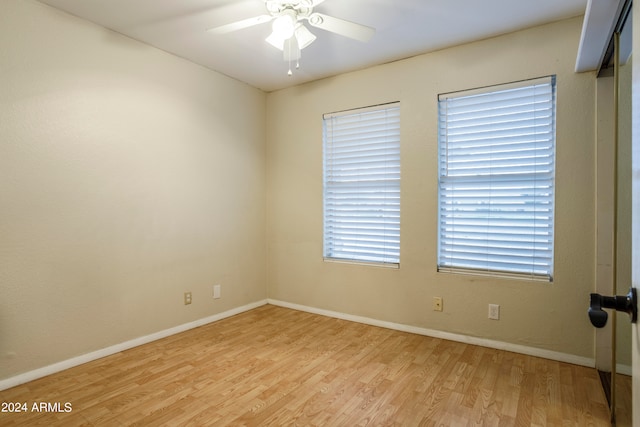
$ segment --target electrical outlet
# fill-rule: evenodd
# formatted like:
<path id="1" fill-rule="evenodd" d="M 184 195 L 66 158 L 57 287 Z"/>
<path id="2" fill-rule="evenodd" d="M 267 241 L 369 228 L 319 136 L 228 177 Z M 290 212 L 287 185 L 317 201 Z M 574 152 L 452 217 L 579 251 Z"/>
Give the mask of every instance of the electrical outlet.
<path id="1" fill-rule="evenodd" d="M 433 310 L 436 311 L 443 311 L 443 301 L 442 297 L 434 297 L 433 300 Z"/>
<path id="2" fill-rule="evenodd" d="M 185 292 L 184 295 L 184 305 L 188 305 L 192 303 L 192 293 L 190 292 Z"/>
<path id="3" fill-rule="evenodd" d="M 500 316 L 500 306 L 497 304 L 489 304 L 489 307 L 488 318 L 494 320 L 499 320 Z"/>
<path id="4" fill-rule="evenodd" d="M 213 298 L 215 299 L 219 299 L 221 296 L 221 285 L 217 284 L 213 286 Z"/>

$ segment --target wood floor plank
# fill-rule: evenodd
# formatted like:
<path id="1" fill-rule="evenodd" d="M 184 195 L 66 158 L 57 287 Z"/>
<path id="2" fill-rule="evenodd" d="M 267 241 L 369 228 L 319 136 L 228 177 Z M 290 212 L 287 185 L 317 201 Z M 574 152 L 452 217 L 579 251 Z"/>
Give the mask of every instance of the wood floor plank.
<path id="1" fill-rule="evenodd" d="M 0 401 L 33 403 L 42 402 L 70 402 L 72 412 L 0 413 L 0 426 L 57 426 L 238 425 L 253 426 L 278 425 L 356 426 L 365 425 L 404 426 L 565 426 L 610 426 L 607 406 L 596 370 L 508 352 L 390 330 L 267 305 L 248 312 L 138 347 L 1 392 Z"/>

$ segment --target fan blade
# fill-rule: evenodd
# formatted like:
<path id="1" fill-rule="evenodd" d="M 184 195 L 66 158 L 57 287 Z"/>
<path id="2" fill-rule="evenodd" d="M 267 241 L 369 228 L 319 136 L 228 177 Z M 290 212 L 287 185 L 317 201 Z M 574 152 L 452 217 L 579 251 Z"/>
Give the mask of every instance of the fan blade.
<path id="1" fill-rule="evenodd" d="M 369 41 L 376 31 L 374 28 L 337 18 L 319 13 L 314 13 L 309 16 L 308 21 L 312 26 L 338 34 L 347 37 L 360 41 L 365 42 Z"/>
<path id="2" fill-rule="evenodd" d="M 223 34 L 246 28 L 264 23 L 271 21 L 273 17 L 269 15 L 263 15 L 251 18 L 250 18 L 227 24 L 209 29 L 206 31 L 218 34 Z"/>

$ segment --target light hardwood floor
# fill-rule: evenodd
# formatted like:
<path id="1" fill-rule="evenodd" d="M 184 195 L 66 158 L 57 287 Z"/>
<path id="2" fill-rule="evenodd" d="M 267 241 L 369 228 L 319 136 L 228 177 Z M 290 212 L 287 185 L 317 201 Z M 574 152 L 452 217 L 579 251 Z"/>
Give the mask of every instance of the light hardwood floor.
<path id="1" fill-rule="evenodd" d="M 632 380 L 631 376 L 618 374 L 616 382 L 616 427 L 632 427 L 632 413 L 633 409 L 632 404 Z"/>
<path id="2" fill-rule="evenodd" d="M 116 426 L 121 425 L 242 425 L 253 426 L 276 425 L 358 426 L 365 425 L 424 426 L 460 426 L 473 425 L 496 426 L 609 426 L 606 401 L 596 370 L 554 361 L 380 328 L 267 305 L 248 312 L 89 363 L 1 392 L 0 402 L 26 402 L 30 408 L 28 413 L 0 413 L 0 425 Z M 47 413 L 30 412 L 34 402 L 71 404 L 71 412 Z"/>

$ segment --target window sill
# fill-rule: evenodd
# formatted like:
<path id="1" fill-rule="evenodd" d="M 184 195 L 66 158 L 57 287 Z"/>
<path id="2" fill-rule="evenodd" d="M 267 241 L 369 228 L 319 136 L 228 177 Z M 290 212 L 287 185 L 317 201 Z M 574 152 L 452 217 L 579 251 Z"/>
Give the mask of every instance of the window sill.
<path id="1" fill-rule="evenodd" d="M 355 265 L 376 267 L 380 268 L 395 269 L 399 269 L 400 267 L 399 263 L 393 263 L 371 262 L 354 260 L 350 260 L 333 258 L 328 258 L 324 257 L 322 261 L 329 263 L 344 264 Z"/>
<path id="2" fill-rule="evenodd" d="M 527 273 L 511 273 L 495 271 L 487 271 L 466 269 L 460 268 L 445 267 L 437 269 L 438 273 L 447 274 L 454 274 L 472 276 L 476 276 L 492 278 L 517 280 L 530 282 L 553 283 L 553 278 L 548 276 L 525 274 Z"/>

